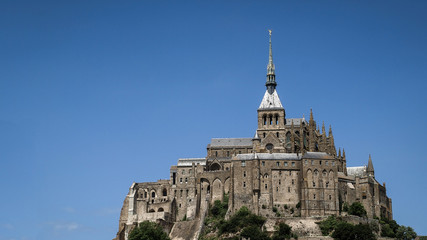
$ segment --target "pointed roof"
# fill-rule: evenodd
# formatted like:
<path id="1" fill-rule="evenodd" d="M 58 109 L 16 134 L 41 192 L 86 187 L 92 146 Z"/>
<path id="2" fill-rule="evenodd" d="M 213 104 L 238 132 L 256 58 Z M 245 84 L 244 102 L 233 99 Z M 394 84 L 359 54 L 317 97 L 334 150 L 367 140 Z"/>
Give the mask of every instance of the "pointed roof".
<path id="1" fill-rule="evenodd" d="M 369 159 L 367 168 L 367 172 L 370 173 L 374 174 L 374 169 L 370 153 L 369 155 Z"/>
<path id="2" fill-rule="evenodd" d="M 271 30 L 267 30 L 269 31 L 269 61 L 267 67 L 267 77 L 266 84 L 265 84 L 269 93 L 272 94 L 275 89 L 277 84 L 275 80 L 275 67 L 273 61 L 272 51 L 271 36 L 272 31 Z"/>
<path id="3" fill-rule="evenodd" d="M 270 94 L 267 89 L 259 107 L 259 109 L 283 109 L 280 99 L 275 89 L 274 90 L 272 94 Z"/>

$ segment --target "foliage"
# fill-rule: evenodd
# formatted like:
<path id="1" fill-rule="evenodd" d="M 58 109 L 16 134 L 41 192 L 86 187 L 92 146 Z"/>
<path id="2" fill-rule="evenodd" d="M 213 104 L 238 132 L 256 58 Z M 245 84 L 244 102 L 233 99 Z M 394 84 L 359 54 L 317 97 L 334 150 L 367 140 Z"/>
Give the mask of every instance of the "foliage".
<path id="1" fill-rule="evenodd" d="M 395 233 L 392 228 L 391 228 L 389 224 L 383 224 L 382 227 L 381 236 L 384 237 L 388 237 L 393 238 L 395 237 Z"/>
<path id="2" fill-rule="evenodd" d="M 251 225 L 244 228 L 243 229 L 241 233 L 241 236 L 248 239 L 255 240 L 270 240 L 270 239 L 266 233 L 261 230 L 261 228 L 255 225 Z"/>
<path id="3" fill-rule="evenodd" d="M 349 206 L 347 202 L 344 202 L 342 209 L 343 212 L 348 212 L 349 210 Z"/>
<path id="4" fill-rule="evenodd" d="M 224 218 L 225 215 L 227 211 L 228 207 L 228 203 L 226 202 L 221 202 L 220 200 L 216 200 L 210 210 L 211 215 L 215 218 L 221 217 L 219 218 Z"/>
<path id="5" fill-rule="evenodd" d="M 298 210 L 301 206 L 301 201 L 297 203 L 296 207 Z"/>
<path id="6" fill-rule="evenodd" d="M 278 211 L 277 207 L 274 206 L 272 209 L 272 211 L 276 213 Z"/>
<path id="7" fill-rule="evenodd" d="M 346 222 L 340 221 L 337 225 L 334 232 L 333 231 L 332 236 L 334 239 L 341 240 L 375 240 L 376 238 L 369 225 L 365 224 L 352 225 L 352 224 Z"/>
<path id="8" fill-rule="evenodd" d="M 262 207 L 262 209 L 266 209 L 266 205 L 263 204 Z"/>
<path id="9" fill-rule="evenodd" d="M 163 230 L 161 226 L 160 226 L 155 223 L 147 221 L 143 221 L 145 222 L 142 222 L 136 227 L 132 230 L 130 234 L 128 239 L 131 240 L 170 240 L 168 236 Z"/>
<path id="10" fill-rule="evenodd" d="M 282 240 L 289 239 L 292 237 L 297 238 L 295 234 L 292 234 L 290 226 L 284 223 L 280 223 L 277 229 L 277 230 L 273 235 L 272 240 Z"/>
<path id="11" fill-rule="evenodd" d="M 397 239 L 406 240 L 414 239 L 418 236 L 417 235 L 414 230 L 410 227 L 407 227 L 402 225 L 397 229 L 396 233 L 396 237 Z"/>
<path id="12" fill-rule="evenodd" d="M 244 206 L 239 210 L 227 221 L 221 221 L 219 227 L 219 233 L 220 235 L 224 233 L 234 233 L 246 226 L 253 225 L 260 227 L 264 224 L 265 220 L 265 218 L 256 215 L 250 212 L 248 208 Z"/>
<path id="13" fill-rule="evenodd" d="M 331 216 L 324 220 L 319 223 L 319 226 L 323 235 L 325 236 L 330 234 L 337 226 L 339 222 L 339 221 L 335 216 L 331 215 Z"/>
<path id="14" fill-rule="evenodd" d="M 367 215 L 367 213 L 363 205 L 359 202 L 355 202 L 351 204 L 348 209 L 348 213 L 351 215 L 355 215 L 361 217 L 363 217 Z"/>

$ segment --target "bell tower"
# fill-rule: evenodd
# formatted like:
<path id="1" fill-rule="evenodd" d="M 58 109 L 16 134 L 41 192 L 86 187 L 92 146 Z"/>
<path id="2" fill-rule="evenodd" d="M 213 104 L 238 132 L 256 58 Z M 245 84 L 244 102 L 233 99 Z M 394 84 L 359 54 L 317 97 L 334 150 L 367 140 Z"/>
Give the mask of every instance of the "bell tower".
<path id="1" fill-rule="evenodd" d="M 272 49 L 271 36 L 271 30 L 269 30 L 269 61 L 267 67 L 267 71 L 266 90 L 264 96 L 258 109 L 258 128 L 257 132 L 258 136 L 261 140 L 261 145 L 266 146 L 267 150 L 271 150 L 271 144 L 275 147 L 279 147 L 280 143 L 280 139 L 284 139 L 286 121 L 285 116 L 285 111 L 278 95 L 276 89 L 277 84 L 275 78 L 275 67 L 273 61 Z"/>

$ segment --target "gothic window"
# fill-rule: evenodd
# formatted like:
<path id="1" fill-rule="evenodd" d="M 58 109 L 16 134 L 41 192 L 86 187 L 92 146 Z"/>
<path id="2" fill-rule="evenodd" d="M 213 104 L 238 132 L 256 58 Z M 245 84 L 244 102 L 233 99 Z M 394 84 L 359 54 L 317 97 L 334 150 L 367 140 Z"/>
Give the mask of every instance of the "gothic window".
<path id="1" fill-rule="evenodd" d="M 228 150 L 227 152 L 227 157 L 231 156 L 230 155 L 230 152 Z"/>
<path id="2" fill-rule="evenodd" d="M 180 190 L 180 198 L 182 198 L 183 194 L 183 190 Z"/>
<path id="3" fill-rule="evenodd" d="M 308 164 L 308 160 L 305 160 L 304 163 L 306 166 Z"/>
<path id="4" fill-rule="evenodd" d="M 294 133 L 298 136 L 300 136 L 300 135 L 299 131 L 297 131 Z"/>
<path id="5" fill-rule="evenodd" d="M 189 168 L 189 174 L 193 173 L 192 172 L 191 168 L 190 170 Z"/>
<path id="6" fill-rule="evenodd" d="M 333 160 L 332 165 L 333 166 L 335 166 L 335 162 Z"/>
<path id="7" fill-rule="evenodd" d="M 182 175 L 186 174 L 185 173 L 185 170 L 182 170 Z"/>
<path id="8" fill-rule="evenodd" d="M 186 193 L 187 198 L 188 197 L 189 191 L 187 188 Z"/>
<path id="9" fill-rule="evenodd" d="M 314 165 L 314 160 L 311 160 L 311 165 Z"/>
<path id="10" fill-rule="evenodd" d="M 158 211 L 159 212 L 163 212 L 165 210 L 163 208 L 159 208 Z"/>
<path id="11" fill-rule="evenodd" d="M 217 157 L 218 156 L 218 152 L 216 150 L 215 152 L 215 156 Z"/>
<path id="12" fill-rule="evenodd" d="M 269 143 L 266 145 L 266 149 L 268 150 L 272 150 L 274 148 L 273 144 Z"/>
<path id="13" fill-rule="evenodd" d="M 152 198 L 155 198 L 155 194 L 156 195 L 154 191 L 152 193 Z"/>
<path id="14" fill-rule="evenodd" d="M 154 209 L 150 209 L 149 212 L 152 213 L 150 212 L 155 212 L 155 210 Z"/>
<path id="15" fill-rule="evenodd" d="M 245 161 L 241 161 L 241 166 L 244 167 L 246 166 L 246 162 Z"/>
<path id="16" fill-rule="evenodd" d="M 163 196 L 167 196 L 167 191 L 165 187 L 163 190 Z"/>
<path id="17" fill-rule="evenodd" d="M 280 181 L 279 179 L 278 184 L 281 185 L 281 180 Z"/>
<path id="18" fill-rule="evenodd" d="M 326 162 L 325 160 L 325 165 L 328 166 L 329 165 L 327 160 Z"/>
<path id="19" fill-rule="evenodd" d="M 332 196 L 330 194 L 329 196 L 329 200 L 332 200 Z"/>
<path id="20" fill-rule="evenodd" d="M 279 188 L 277 186 L 276 188 L 276 192 L 278 192 Z"/>
<path id="21" fill-rule="evenodd" d="M 239 154 L 241 154 L 241 151 L 239 151 Z"/>
<path id="22" fill-rule="evenodd" d="M 263 133 L 263 138 L 267 137 L 266 136 L 266 133 Z"/>
<path id="23" fill-rule="evenodd" d="M 322 165 L 322 161 L 319 161 L 319 165 Z"/>
<path id="24" fill-rule="evenodd" d="M 145 190 L 144 194 L 144 198 L 147 198 L 147 192 Z"/>
<path id="25" fill-rule="evenodd" d="M 279 119 L 278 115 L 275 115 L 275 124 L 278 125 Z"/>
<path id="26" fill-rule="evenodd" d="M 318 171 L 317 168 L 314 172 L 314 175 L 317 176 L 318 175 Z"/>
<path id="27" fill-rule="evenodd" d="M 326 188 L 330 187 L 329 186 L 329 182 L 326 182 Z"/>

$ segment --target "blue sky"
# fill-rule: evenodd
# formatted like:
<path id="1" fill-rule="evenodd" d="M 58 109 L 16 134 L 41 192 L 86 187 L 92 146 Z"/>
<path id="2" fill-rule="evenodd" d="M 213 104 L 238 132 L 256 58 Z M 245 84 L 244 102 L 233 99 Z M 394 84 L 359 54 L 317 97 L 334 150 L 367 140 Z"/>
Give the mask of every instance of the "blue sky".
<path id="1" fill-rule="evenodd" d="M 273 52 L 276 71 L 277 88 L 288 117 L 308 116 L 311 107 L 318 124 L 332 125 L 337 147 L 345 148 L 348 166 L 365 165 L 372 154 L 377 181 L 386 183 L 389 195 L 393 200 L 394 217 L 399 224 L 412 226 L 419 234 L 427 235 L 426 176 L 425 146 L 426 142 L 427 38 L 427 1 L 121 1 L 0 1 L 0 189 L 0 240 L 111 239 L 117 233 L 120 208 L 133 181 L 152 181 L 168 178 L 169 168 L 181 157 L 204 157 L 211 137 L 252 137 L 256 129 L 256 110 L 263 96 L 268 54 L 268 29 L 273 29 Z"/>

